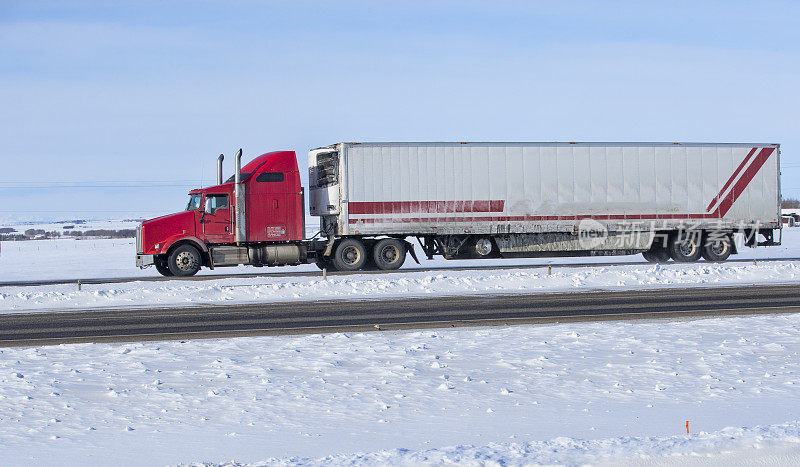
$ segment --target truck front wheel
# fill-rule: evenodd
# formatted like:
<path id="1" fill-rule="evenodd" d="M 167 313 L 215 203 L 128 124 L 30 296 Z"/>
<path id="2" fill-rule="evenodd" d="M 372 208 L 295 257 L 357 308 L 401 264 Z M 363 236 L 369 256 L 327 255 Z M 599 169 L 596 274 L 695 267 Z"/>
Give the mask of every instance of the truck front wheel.
<path id="1" fill-rule="evenodd" d="M 336 269 L 342 271 L 353 271 L 361 269 L 365 264 L 367 255 L 365 247 L 361 241 L 354 239 L 344 239 L 338 243 L 335 249 L 333 257 L 333 263 Z"/>
<path id="2" fill-rule="evenodd" d="M 167 264 L 170 271 L 176 276 L 191 276 L 195 274 L 200 270 L 202 262 L 199 251 L 191 245 L 185 244 L 176 248 L 169 254 Z"/>
<path id="3" fill-rule="evenodd" d="M 154 264 L 157 271 L 164 276 L 169 277 L 173 276 L 173 274 L 169 268 L 166 261 L 160 257 L 156 257 Z"/>

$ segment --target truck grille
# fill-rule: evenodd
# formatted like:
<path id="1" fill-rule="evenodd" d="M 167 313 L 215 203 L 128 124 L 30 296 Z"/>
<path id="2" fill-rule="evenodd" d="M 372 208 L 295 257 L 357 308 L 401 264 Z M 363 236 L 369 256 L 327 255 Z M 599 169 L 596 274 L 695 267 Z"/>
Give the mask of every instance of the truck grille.
<path id="1" fill-rule="evenodd" d="M 143 248 L 143 227 L 141 224 L 137 226 L 136 231 L 136 254 L 140 254 L 144 253 Z"/>

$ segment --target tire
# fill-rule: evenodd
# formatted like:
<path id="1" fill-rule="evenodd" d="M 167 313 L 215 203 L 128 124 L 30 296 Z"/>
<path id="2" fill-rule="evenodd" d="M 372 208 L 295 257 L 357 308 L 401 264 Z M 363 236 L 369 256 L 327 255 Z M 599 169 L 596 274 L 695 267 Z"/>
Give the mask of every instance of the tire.
<path id="1" fill-rule="evenodd" d="M 376 243 L 373 249 L 373 260 L 378 269 L 385 270 L 395 270 L 400 268 L 404 262 L 406 257 L 406 246 L 401 240 L 391 238 L 381 240 Z"/>
<path id="2" fill-rule="evenodd" d="M 326 269 L 329 271 L 335 271 L 336 269 L 331 259 L 322 257 L 323 256 L 318 256 L 315 262 L 316 266 L 321 270 Z"/>
<path id="3" fill-rule="evenodd" d="M 670 256 L 675 262 L 688 263 L 697 261 L 701 257 L 702 249 L 700 239 L 700 235 L 694 234 L 686 234 L 684 231 L 676 234 L 671 235 L 669 239 L 667 248 Z"/>
<path id="4" fill-rule="evenodd" d="M 371 255 L 368 255 L 368 257 L 363 267 L 362 266 L 362 270 L 367 271 L 376 271 L 380 269 L 375 262 Z"/>
<path id="5" fill-rule="evenodd" d="M 191 245 L 185 244 L 174 249 L 169 255 L 167 263 L 169 269 L 173 275 L 181 277 L 192 276 L 200 270 L 202 263 L 201 255 L 197 249 Z"/>
<path id="6" fill-rule="evenodd" d="M 652 263 L 667 263 L 670 259 L 670 254 L 664 244 L 664 238 L 659 234 L 654 238 L 649 250 L 642 253 L 645 260 Z"/>
<path id="7" fill-rule="evenodd" d="M 157 258 L 154 265 L 157 271 L 161 274 L 166 277 L 172 277 L 173 275 L 172 271 L 169 268 L 167 264 L 163 259 Z"/>
<path id="8" fill-rule="evenodd" d="M 486 258 L 490 256 L 494 251 L 493 244 L 491 238 L 487 237 L 480 237 L 474 240 L 473 250 L 476 257 L 481 258 Z"/>
<path id="9" fill-rule="evenodd" d="M 706 238 L 704 242 L 701 254 L 706 261 L 719 262 L 725 261 L 731 254 L 733 249 L 733 244 L 729 235 L 725 235 L 724 237 L 709 239 L 711 238 Z"/>
<path id="10" fill-rule="evenodd" d="M 361 241 L 354 239 L 344 239 L 337 244 L 333 255 L 333 264 L 336 269 L 342 271 L 355 271 L 361 269 L 365 264 L 367 257 L 366 249 Z"/>
<path id="11" fill-rule="evenodd" d="M 669 251 L 662 247 L 661 247 L 653 253 L 658 263 L 667 263 L 671 258 Z"/>

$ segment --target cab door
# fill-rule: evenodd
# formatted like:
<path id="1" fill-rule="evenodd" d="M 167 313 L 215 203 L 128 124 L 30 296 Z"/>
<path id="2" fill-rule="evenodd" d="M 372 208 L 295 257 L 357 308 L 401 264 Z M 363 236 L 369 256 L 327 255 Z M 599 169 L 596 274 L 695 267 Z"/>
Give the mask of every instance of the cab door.
<path id="1" fill-rule="evenodd" d="M 288 239 L 288 228 L 289 206 L 287 202 L 285 175 L 283 172 L 262 172 L 257 175 L 256 180 L 257 185 L 264 203 L 262 213 L 264 221 L 265 231 L 265 239 L 268 241 L 279 241 Z"/>
<path id="2" fill-rule="evenodd" d="M 233 241 L 233 210 L 230 203 L 230 198 L 228 194 L 206 194 L 205 202 L 204 206 L 209 208 L 203 216 L 202 221 L 203 231 L 207 242 L 214 243 L 229 243 Z"/>

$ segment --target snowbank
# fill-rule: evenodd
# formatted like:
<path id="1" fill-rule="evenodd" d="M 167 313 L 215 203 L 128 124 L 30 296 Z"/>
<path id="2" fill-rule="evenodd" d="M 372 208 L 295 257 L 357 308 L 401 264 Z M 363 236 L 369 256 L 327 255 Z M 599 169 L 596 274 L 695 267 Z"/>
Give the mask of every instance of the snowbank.
<path id="1" fill-rule="evenodd" d="M 800 461 L 800 421 L 787 424 L 749 428 L 727 428 L 717 432 L 685 436 L 639 438 L 629 437 L 595 440 L 584 440 L 562 437 L 543 442 L 513 443 L 492 443 L 482 446 L 458 446 L 417 451 L 399 449 L 351 455 L 328 456 L 321 458 L 272 458 L 265 461 L 244 464 L 233 461 L 222 463 L 191 463 L 192 467 L 287 466 L 344 466 L 393 465 L 408 466 L 431 465 L 499 466 L 504 465 L 625 465 L 629 466 L 646 465 L 677 466 L 706 465 L 797 465 Z"/>

